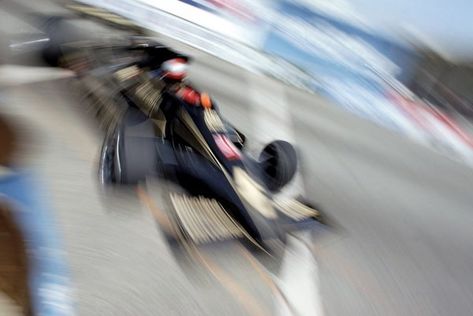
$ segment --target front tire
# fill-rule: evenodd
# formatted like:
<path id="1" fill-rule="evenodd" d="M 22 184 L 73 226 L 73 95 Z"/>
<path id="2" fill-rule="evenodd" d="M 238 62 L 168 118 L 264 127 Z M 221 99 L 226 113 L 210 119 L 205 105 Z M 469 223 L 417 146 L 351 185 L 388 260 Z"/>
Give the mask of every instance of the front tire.
<path id="1" fill-rule="evenodd" d="M 273 193 L 279 191 L 292 180 L 297 170 L 298 163 L 296 151 L 290 143 L 280 140 L 272 142 L 265 146 L 259 157 L 259 163 L 263 173 L 263 177 L 268 189 Z"/>

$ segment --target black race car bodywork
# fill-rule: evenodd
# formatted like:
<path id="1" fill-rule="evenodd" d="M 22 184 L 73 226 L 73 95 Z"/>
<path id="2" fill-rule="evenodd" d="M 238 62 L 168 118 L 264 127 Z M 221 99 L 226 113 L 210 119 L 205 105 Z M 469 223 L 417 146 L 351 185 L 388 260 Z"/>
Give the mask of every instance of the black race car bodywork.
<path id="1" fill-rule="evenodd" d="M 191 59 L 150 39 L 133 37 L 124 43 L 116 44 L 79 46 L 72 44 L 62 46 L 60 58 L 47 57 L 76 72 L 87 93 L 97 107 L 97 111 L 107 122 L 107 131 L 100 159 L 99 176 L 102 184 L 135 184 L 150 178 L 159 179 L 158 189 L 162 191 L 161 198 L 165 206 L 159 222 L 169 238 L 195 244 L 200 244 L 236 238 L 246 240 L 267 252 L 271 252 L 283 245 L 287 231 L 301 226 L 318 218 L 319 214 L 316 210 L 294 199 L 273 198 L 295 175 L 297 168 L 296 150 L 286 141 L 274 141 L 266 146 L 257 160 L 245 152 L 245 136 L 221 117 L 217 104 L 205 93 L 198 91 L 187 80 L 169 80 L 161 68 L 164 61 L 175 60 L 186 63 Z"/>

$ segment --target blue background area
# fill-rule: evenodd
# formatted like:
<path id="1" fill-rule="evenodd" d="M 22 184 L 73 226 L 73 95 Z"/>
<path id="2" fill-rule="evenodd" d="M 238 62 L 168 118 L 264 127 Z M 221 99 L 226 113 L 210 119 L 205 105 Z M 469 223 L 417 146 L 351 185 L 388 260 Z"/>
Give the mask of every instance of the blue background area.
<path id="1" fill-rule="evenodd" d="M 319 92 L 335 101 L 335 103 L 347 110 L 393 130 L 401 131 L 403 127 L 396 120 L 392 113 L 397 111 L 396 107 L 385 95 L 392 89 L 384 82 L 407 82 L 413 77 L 415 69 L 420 57 L 415 50 L 407 45 L 396 42 L 356 26 L 293 2 L 289 2 L 282 0 L 278 6 L 279 13 L 294 20 L 306 23 L 323 30 L 327 26 L 348 37 L 359 39 L 399 67 L 399 72 L 391 75 L 385 73 L 383 78 L 373 72 L 371 67 L 365 65 L 366 59 L 361 58 L 350 61 L 350 65 L 344 64 L 322 51 L 319 55 L 313 48 L 305 50 L 290 40 L 288 35 L 274 27 L 270 28 L 262 49 L 267 53 L 281 57 L 298 66 L 320 82 Z M 341 53 L 346 53 L 344 46 L 335 42 L 332 48 Z M 310 42 L 316 43 L 317 38 L 309 38 Z M 348 52 L 356 55 L 358 51 Z M 305 33 L 300 36 L 310 36 Z M 284 28 L 284 24 L 280 27 Z"/>
<path id="2" fill-rule="evenodd" d="M 293 3 L 282 1 L 279 6 L 278 10 L 281 14 L 305 21 L 313 25 L 329 25 L 350 36 L 360 38 L 401 68 L 401 73 L 395 77 L 400 81 L 405 82 L 410 80 L 412 76 L 419 57 L 415 51 L 411 48 L 389 40 L 342 21 L 315 11 L 304 6 Z M 296 47 L 285 39 L 278 33 L 270 29 L 263 48 L 266 52 L 280 56 L 308 70 L 311 74 L 316 75 L 322 71 L 324 74 L 339 71 L 339 75 L 352 75 L 350 70 L 341 68 L 329 60 L 321 60 L 319 56 L 313 54 L 313 52 L 306 52 Z M 354 50 L 353 54 L 358 53 Z"/>
<path id="3" fill-rule="evenodd" d="M 69 272 L 62 255 L 62 248 L 59 236 L 47 204 L 41 199 L 40 186 L 32 175 L 22 172 L 8 175 L 0 178 L 0 193 L 13 210 L 13 216 L 26 242 L 29 259 L 29 283 L 35 315 L 54 316 L 71 315 L 72 305 L 68 298 L 70 293 Z"/>

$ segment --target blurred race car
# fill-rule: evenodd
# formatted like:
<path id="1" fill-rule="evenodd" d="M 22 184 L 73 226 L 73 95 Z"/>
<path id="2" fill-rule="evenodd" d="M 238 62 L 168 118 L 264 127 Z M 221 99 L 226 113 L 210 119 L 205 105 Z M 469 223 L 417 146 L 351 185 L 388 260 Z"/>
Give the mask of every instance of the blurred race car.
<path id="1" fill-rule="evenodd" d="M 199 91 L 186 79 L 188 65 L 190 58 L 146 37 L 131 37 L 125 40 L 103 44 L 79 42 L 55 47 L 53 51 L 56 55 L 48 54 L 48 60 L 74 71 L 92 102 L 96 111 L 105 123 L 107 130 L 100 157 L 99 174 L 100 183 L 120 185 L 136 184 L 150 178 L 157 179 L 159 184 L 155 186 L 162 214 L 156 218 L 169 240 L 187 244 L 198 245 L 233 239 L 244 240 L 256 248 L 271 254 L 283 249 L 287 232 L 308 225 L 319 217 L 319 211 L 296 199 L 275 197 L 293 178 L 297 170 L 297 155 L 292 145 L 285 141 L 277 140 L 266 145 L 257 159 L 250 156 L 245 150 L 246 137 L 221 116 L 218 105 L 207 93 Z"/>

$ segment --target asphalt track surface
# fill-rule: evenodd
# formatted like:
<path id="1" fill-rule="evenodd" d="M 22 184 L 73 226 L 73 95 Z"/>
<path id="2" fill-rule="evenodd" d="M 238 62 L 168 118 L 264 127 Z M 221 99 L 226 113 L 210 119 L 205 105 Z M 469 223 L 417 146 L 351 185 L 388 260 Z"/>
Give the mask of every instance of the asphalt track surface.
<path id="1" fill-rule="evenodd" d="M 314 235 L 311 242 L 318 264 L 320 294 L 325 315 L 470 315 L 473 308 L 473 235 L 472 196 L 473 173 L 471 169 L 360 118 L 345 112 L 321 97 L 296 90 L 274 80 L 249 73 L 206 54 L 189 50 L 195 58 L 190 77 L 196 85 L 212 94 L 226 116 L 250 137 L 250 149 L 256 154 L 266 140 L 274 136 L 295 140 L 300 153 L 305 194 L 320 205 L 329 216 L 334 227 Z M 2 111 L 17 123 L 25 139 L 22 161 L 44 179 L 58 224 L 64 235 L 64 242 L 72 272 L 78 315 L 240 315 L 245 313 L 245 305 L 233 297 L 218 279 L 203 276 L 191 281 L 183 274 L 166 248 L 149 211 L 133 191 L 103 192 L 96 181 L 96 170 L 102 135 L 71 84 L 71 78 L 9 87 L 1 91 Z M 236 257 L 234 248 L 223 248 L 212 256 L 248 293 L 249 297 L 260 303 L 263 313 L 273 314 L 271 293 L 241 255 Z"/>

